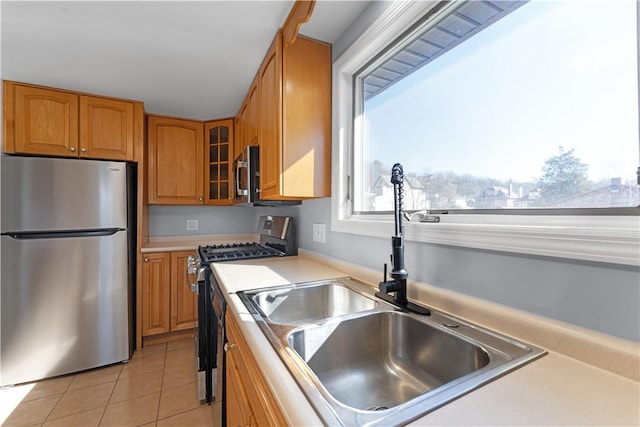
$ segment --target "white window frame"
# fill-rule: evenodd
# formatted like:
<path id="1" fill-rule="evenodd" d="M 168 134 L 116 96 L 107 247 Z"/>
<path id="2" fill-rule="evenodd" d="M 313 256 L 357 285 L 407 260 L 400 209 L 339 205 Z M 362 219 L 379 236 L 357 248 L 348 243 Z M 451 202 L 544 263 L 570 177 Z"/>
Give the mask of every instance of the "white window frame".
<path id="1" fill-rule="evenodd" d="M 607 216 L 603 215 L 498 215 L 450 214 L 440 216 L 440 223 L 424 223 L 404 222 L 404 240 L 498 251 L 639 266 L 640 262 L 640 217 L 636 215 Z M 353 170 L 353 136 L 354 132 L 353 75 L 386 46 L 398 37 L 436 5 L 439 1 L 403 1 L 394 3 L 333 63 L 333 85 L 332 214 L 332 231 L 379 237 L 389 237 L 394 231 L 392 215 L 353 215 L 353 196 L 350 192 L 351 176 L 362 171 Z"/>

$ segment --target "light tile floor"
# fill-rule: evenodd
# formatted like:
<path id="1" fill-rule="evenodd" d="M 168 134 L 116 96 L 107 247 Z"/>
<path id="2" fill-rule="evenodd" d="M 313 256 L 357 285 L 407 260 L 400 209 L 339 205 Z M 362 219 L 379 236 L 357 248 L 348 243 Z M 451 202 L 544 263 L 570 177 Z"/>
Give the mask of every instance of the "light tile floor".
<path id="1" fill-rule="evenodd" d="M 193 338 L 179 341 L 149 346 L 140 351 L 136 351 L 128 364 L 119 364 L 78 374 L 7 388 L 0 390 L 0 426 L 169 426 L 219 426 L 221 422 L 221 402 L 215 402 L 211 405 L 201 405 L 197 397 Z"/>

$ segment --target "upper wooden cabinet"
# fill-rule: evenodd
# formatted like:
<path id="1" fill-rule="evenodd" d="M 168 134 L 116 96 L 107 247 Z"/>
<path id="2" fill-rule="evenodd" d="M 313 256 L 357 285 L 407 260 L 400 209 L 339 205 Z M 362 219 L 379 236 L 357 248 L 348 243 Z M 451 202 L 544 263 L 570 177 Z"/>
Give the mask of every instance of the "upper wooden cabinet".
<path id="1" fill-rule="evenodd" d="M 260 169 L 260 184 L 261 198 L 282 196 L 281 172 L 283 168 L 282 155 L 282 124 L 282 37 L 280 31 L 269 49 L 258 72 L 259 121 Z"/>
<path id="2" fill-rule="evenodd" d="M 238 156 L 246 146 L 253 145 L 258 145 L 259 112 L 258 105 L 258 93 L 257 76 L 253 82 L 241 107 L 236 118 L 236 132 L 234 144 L 234 159 Z"/>
<path id="3" fill-rule="evenodd" d="M 147 154 L 148 168 L 148 204 L 202 205 L 204 201 L 203 187 L 204 177 L 204 159 L 203 155 L 204 147 L 203 137 L 204 131 L 203 122 L 156 116 L 148 116 L 148 150 Z"/>
<path id="4" fill-rule="evenodd" d="M 232 196 L 233 158 L 234 126 L 233 119 L 227 119 L 208 122 L 204 123 L 205 152 L 207 157 L 206 163 L 205 174 L 206 179 L 205 186 L 205 203 L 209 205 L 228 205 L 232 204 Z"/>
<path id="5" fill-rule="evenodd" d="M 251 145 L 257 145 L 259 122 L 259 98 L 257 80 L 255 78 L 249 91 L 247 101 L 247 118 L 246 122 L 245 147 Z"/>
<path id="6" fill-rule="evenodd" d="M 330 195 L 331 140 L 331 48 L 328 44 L 299 35 L 292 44 L 283 47 L 282 32 L 278 32 L 258 72 L 259 139 L 260 155 L 261 198 L 268 199 L 306 198 L 326 197 Z"/>
<path id="7" fill-rule="evenodd" d="M 32 87 L 15 85 L 5 82 L 3 92 L 6 98 L 10 98 L 13 91 L 14 106 L 15 139 L 13 148 L 8 146 L 11 141 L 5 141 L 5 151 L 29 154 L 45 154 L 61 156 L 77 156 L 78 149 L 79 96 L 70 93 Z M 6 108 L 3 115 L 11 114 Z"/>
<path id="8" fill-rule="evenodd" d="M 148 116 L 148 204 L 213 205 L 232 205 L 234 125 L 234 119 L 227 119 L 205 122 L 156 116 Z"/>
<path id="9" fill-rule="evenodd" d="M 134 110 L 133 103 L 109 99 L 86 96 L 80 96 L 80 156 L 125 160 L 131 160 L 134 147 L 134 126 L 133 122 Z"/>
<path id="10" fill-rule="evenodd" d="M 143 108 L 140 102 L 114 99 L 3 81 L 3 109 L 4 127 L 3 152 L 9 153 L 119 160 L 136 160 L 136 142 L 142 139 Z"/>

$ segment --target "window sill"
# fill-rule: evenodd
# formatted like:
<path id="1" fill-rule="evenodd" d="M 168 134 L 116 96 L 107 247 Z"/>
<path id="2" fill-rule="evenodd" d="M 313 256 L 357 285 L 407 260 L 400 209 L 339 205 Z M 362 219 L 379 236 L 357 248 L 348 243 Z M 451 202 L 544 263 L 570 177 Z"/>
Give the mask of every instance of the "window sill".
<path id="1" fill-rule="evenodd" d="M 448 245 L 479 249 L 609 263 L 639 266 L 640 262 L 640 222 L 638 216 L 592 217 L 526 217 L 526 226 L 518 216 L 485 216 L 463 215 L 459 217 L 442 215 L 440 223 L 404 223 L 404 238 L 408 241 Z M 393 220 L 390 216 L 374 218 L 352 216 L 348 219 L 333 218 L 332 227 L 333 231 L 379 237 L 390 237 L 394 230 Z"/>

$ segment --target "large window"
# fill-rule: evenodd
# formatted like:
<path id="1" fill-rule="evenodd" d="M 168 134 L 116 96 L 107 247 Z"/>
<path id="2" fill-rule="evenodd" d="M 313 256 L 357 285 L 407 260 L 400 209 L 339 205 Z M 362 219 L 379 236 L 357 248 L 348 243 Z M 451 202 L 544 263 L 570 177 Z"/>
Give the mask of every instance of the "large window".
<path id="1" fill-rule="evenodd" d="M 348 45 L 333 64 L 333 113 L 332 231 L 387 238 L 393 231 L 392 188 L 388 177 L 391 165 L 399 161 L 405 170 L 405 210 L 416 211 L 404 225 L 404 240 L 518 253 L 640 266 L 640 230 L 637 169 L 640 164 L 638 132 L 638 10 L 634 0 L 430 1 L 371 2 L 353 27 L 365 29 L 359 34 L 349 33 Z"/>
<path id="2" fill-rule="evenodd" d="M 353 213 L 367 213 L 393 210 L 393 188 L 389 181 L 391 166 L 398 161 L 405 170 L 405 210 L 457 213 L 537 211 L 541 212 L 636 213 L 640 200 L 637 171 L 640 163 L 639 143 L 637 14 L 635 0 L 533 0 L 529 1 L 492 1 L 442 2 L 353 75 L 354 98 Z"/>

